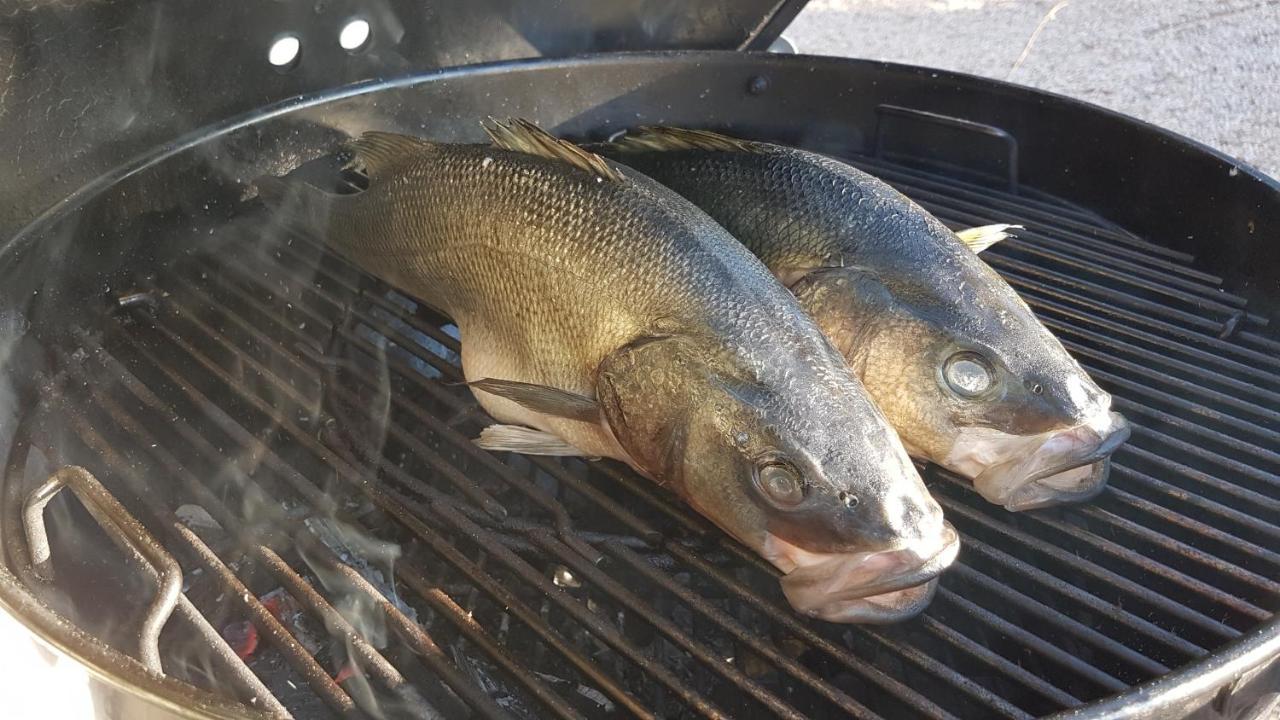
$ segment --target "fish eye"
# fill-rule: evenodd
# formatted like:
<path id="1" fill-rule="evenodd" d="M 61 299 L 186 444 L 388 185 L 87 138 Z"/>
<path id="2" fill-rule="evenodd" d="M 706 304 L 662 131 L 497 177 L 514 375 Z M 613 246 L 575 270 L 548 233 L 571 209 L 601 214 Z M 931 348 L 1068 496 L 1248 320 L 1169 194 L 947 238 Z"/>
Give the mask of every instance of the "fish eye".
<path id="1" fill-rule="evenodd" d="M 772 462 L 759 467 L 756 477 L 757 484 L 763 494 L 772 502 L 782 507 L 792 507 L 799 504 L 805 498 L 805 488 L 798 471 L 786 463 Z"/>
<path id="2" fill-rule="evenodd" d="M 962 351 L 952 355 L 944 362 L 942 370 L 943 379 L 951 390 L 962 397 L 971 398 L 983 395 L 993 387 L 995 380 L 994 372 L 990 364 L 980 355 L 974 352 Z"/>

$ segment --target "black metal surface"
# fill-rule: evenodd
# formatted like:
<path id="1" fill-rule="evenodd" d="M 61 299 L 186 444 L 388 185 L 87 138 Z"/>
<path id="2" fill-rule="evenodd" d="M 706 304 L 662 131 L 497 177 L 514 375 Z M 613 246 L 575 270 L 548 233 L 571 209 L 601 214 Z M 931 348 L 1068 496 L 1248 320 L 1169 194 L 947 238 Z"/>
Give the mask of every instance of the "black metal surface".
<path id="1" fill-rule="evenodd" d="M 519 58 L 563 57 L 590 52 L 677 49 L 766 49 L 804 5 L 804 0 L 746 0 L 690 2 L 686 0 L 465 0 L 445 3 L 410 0 L 59 0 L 15 0 L 0 10 L 0 149 L 0 237 L 6 237 L 82 185 L 139 154 L 195 129 L 275 102 L 348 84 L 440 68 Z M 269 46 L 283 35 L 300 39 L 297 63 L 281 71 L 268 63 Z M 354 18 L 370 23 L 370 40 L 356 51 L 345 51 L 338 41 L 340 30 Z"/>
<path id="2" fill-rule="evenodd" d="M 1203 706 L 1244 662 L 1259 661 L 1280 642 L 1274 614 L 1280 602 L 1280 457 L 1273 331 L 1214 264 L 1167 245 L 1176 239 L 1144 231 L 1143 237 L 1041 190 L 1043 177 L 1027 170 L 1070 148 L 1049 150 L 1024 128 L 1017 134 L 1019 195 L 992 189 L 980 175 L 925 172 L 908 157 L 864 155 L 878 113 L 864 101 L 907 102 L 934 82 L 912 71 L 864 63 L 692 55 L 609 59 L 451 73 L 270 118 L 206 142 L 124 179 L 59 225 L 28 234 L 22 262 L 9 265 L 5 288 L 32 329 L 9 359 L 10 377 L 48 377 L 29 397 L 50 457 L 86 465 L 185 565 L 231 597 L 232 611 L 211 592 L 195 603 L 213 619 L 250 618 L 273 646 L 252 667 L 295 715 L 443 712 L 528 716 L 670 716 L 1035 717 L 1088 704 L 1156 716 Z M 922 619 L 889 628 L 842 627 L 804 621 L 787 610 L 770 569 L 653 486 L 614 464 L 491 456 L 469 443 L 484 420 L 457 379 L 456 344 L 440 319 L 320 250 L 313 239 L 283 235 L 242 202 L 242 180 L 318 154 L 339 131 L 380 118 L 392 129 L 430 121 L 444 138 L 473 138 L 475 116 L 516 112 L 595 137 L 629 121 L 638 108 L 672 108 L 658 120 L 723 126 L 731 117 L 756 134 L 837 151 L 894 183 L 955 226 L 1016 221 L 1029 230 L 987 254 L 1137 425 L 1103 498 L 1086 506 L 1014 516 L 989 506 L 957 479 L 931 470 L 931 486 L 965 539 L 961 558 Z M 390 586 L 340 570 L 354 560 L 324 542 L 326 517 L 402 550 L 380 570 Z M 278 586 L 290 587 L 307 614 L 333 637 L 332 646 L 313 653 L 258 598 Z M 233 542 L 215 543 L 172 517 L 178 506 L 193 503 L 204 507 Z M 943 77 L 980 102 L 993 88 L 965 78 Z M 36 277 L 47 253 L 71 263 L 64 275 Z M 219 685 L 225 670 L 181 675 L 196 685 Z M 837 79 L 848 94 L 867 88 L 869 99 L 829 102 Z M 812 108 L 808 136 L 781 115 Z M 1161 163 L 1171 173 L 1196 150 L 1183 147 Z M 539 115 L 538 97 L 576 103 Z M 1167 212 L 1175 200 L 1153 196 L 1150 212 Z M 1161 692 L 1123 695 L 1151 680 Z M 332 679 L 347 661 L 356 679 Z M 762 96 L 751 78 L 771 77 Z"/>

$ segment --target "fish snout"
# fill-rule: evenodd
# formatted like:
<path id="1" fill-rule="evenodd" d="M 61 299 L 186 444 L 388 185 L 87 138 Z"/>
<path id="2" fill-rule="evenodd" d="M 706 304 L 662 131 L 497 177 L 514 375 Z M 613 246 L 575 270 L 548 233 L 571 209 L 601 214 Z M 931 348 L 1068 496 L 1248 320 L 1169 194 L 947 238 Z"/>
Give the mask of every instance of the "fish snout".
<path id="1" fill-rule="evenodd" d="M 898 547 L 927 546 L 931 543 L 936 543 L 945 538 L 948 531 L 953 532 L 944 520 L 942 507 L 928 492 L 921 482 L 919 491 L 902 495 L 897 504 L 899 508 L 897 520 L 891 523 Z"/>
<path id="2" fill-rule="evenodd" d="M 958 533 L 948 524 L 943 523 L 940 533 L 930 539 L 909 542 L 895 549 L 844 553 L 814 553 L 790 544 L 771 534 L 765 542 L 765 557 L 786 573 L 781 580 L 782 589 L 790 604 L 801 613 L 831 622 L 850 623 L 888 623 L 908 618 L 920 612 L 928 604 L 936 588 L 936 577 L 954 561 L 959 549 Z"/>
<path id="3" fill-rule="evenodd" d="M 987 499 L 1012 511 L 1021 511 L 1092 498 L 1102 491 L 1109 475 L 1111 454 L 1130 437 L 1131 429 L 1126 419 L 1118 413 L 1106 410 L 1087 422 L 1064 430 L 1047 433 L 1039 437 L 1034 448 L 1009 461 L 986 469 L 974 479 L 975 489 Z"/>

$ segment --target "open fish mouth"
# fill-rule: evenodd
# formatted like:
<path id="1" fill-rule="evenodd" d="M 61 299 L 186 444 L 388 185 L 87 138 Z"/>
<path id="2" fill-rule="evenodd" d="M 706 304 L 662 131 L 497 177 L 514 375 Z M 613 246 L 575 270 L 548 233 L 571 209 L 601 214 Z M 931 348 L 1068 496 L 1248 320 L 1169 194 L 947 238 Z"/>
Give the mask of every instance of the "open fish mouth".
<path id="1" fill-rule="evenodd" d="M 1012 511 L 1021 511 L 1090 499 L 1102 491 L 1110 473 L 1110 455 L 1130 437 L 1131 429 L 1124 417 L 1117 413 L 1108 411 L 1091 421 L 1072 428 L 1030 437 L 1005 436 L 1016 450 L 1006 449 L 1010 459 L 991 464 L 972 476 L 975 488 L 983 497 Z"/>
<path id="2" fill-rule="evenodd" d="M 921 612 L 928 604 L 936 591 L 937 575 L 953 562 L 959 550 L 959 536 L 949 523 L 944 523 L 941 534 L 927 545 L 880 551 L 845 553 L 814 553 L 806 551 L 770 534 L 765 542 L 765 556 L 785 573 L 780 583 L 789 602 L 800 613 L 830 622 L 882 624 L 907 619 Z"/>

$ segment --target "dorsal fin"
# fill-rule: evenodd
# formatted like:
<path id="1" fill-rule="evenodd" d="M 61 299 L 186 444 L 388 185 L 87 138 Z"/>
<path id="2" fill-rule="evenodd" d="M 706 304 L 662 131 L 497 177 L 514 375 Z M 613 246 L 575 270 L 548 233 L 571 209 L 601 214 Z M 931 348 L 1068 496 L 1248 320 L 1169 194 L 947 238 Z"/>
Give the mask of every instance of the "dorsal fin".
<path id="1" fill-rule="evenodd" d="M 673 151 L 688 150 L 750 152 L 759 152 L 760 148 L 757 143 L 732 137 L 711 131 L 660 126 L 641 126 L 612 142 L 612 146 L 623 152 Z"/>
<path id="2" fill-rule="evenodd" d="M 346 150 L 353 156 L 345 168 L 363 173 L 371 179 L 375 179 L 408 158 L 434 146 L 433 142 L 407 135 L 378 131 L 368 131 L 346 145 Z"/>
<path id="3" fill-rule="evenodd" d="M 622 182 L 623 176 L 602 158 L 567 141 L 556 138 L 527 120 L 515 118 L 503 122 L 491 119 L 483 126 L 496 147 L 504 149 L 562 161 L 609 181 Z"/>

